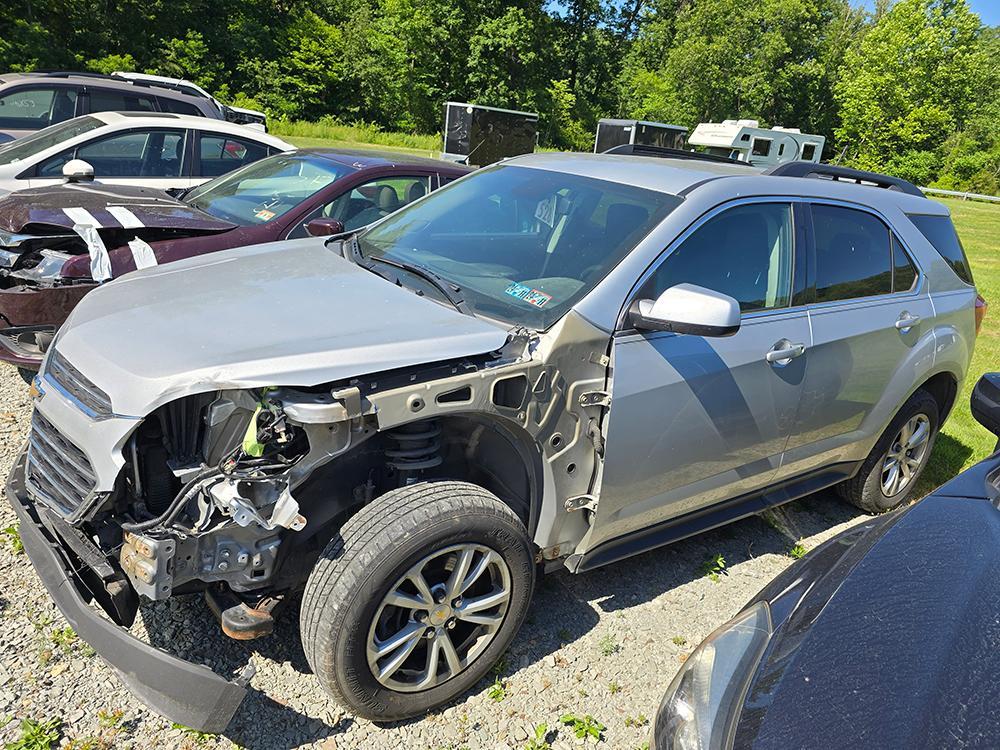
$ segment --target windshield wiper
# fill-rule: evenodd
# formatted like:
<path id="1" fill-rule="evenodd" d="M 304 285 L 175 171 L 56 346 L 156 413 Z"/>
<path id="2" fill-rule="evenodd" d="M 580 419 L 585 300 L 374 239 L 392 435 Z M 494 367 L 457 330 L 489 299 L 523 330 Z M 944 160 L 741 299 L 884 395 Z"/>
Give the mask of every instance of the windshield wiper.
<path id="1" fill-rule="evenodd" d="M 379 263 L 408 272 L 421 278 L 428 282 L 433 286 L 460 312 L 467 315 L 473 315 L 472 311 L 461 295 L 461 287 L 445 279 L 434 272 L 420 265 L 383 257 L 368 257 L 361 262 L 370 264 Z"/>
<path id="2" fill-rule="evenodd" d="M 402 285 L 398 277 L 390 278 L 379 272 L 373 267 L 377 263 L 408 272 L 423 279 L 436 288 L 455 309 L 464 314 L 474 316 L 473 311 L 460 295 L 461 287 L 445 279 L 429 269 L 419 265 L 389 258 L 363 255 L 354 235 L 345 240 L 353 261 L 358 265 L 381 276 L 394 283 Z"/>

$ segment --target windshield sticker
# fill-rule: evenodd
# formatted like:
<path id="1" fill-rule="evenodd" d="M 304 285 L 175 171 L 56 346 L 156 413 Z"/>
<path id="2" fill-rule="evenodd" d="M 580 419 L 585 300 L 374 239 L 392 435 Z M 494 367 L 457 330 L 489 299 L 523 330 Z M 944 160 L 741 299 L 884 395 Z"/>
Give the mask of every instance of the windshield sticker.
<path id="1" fill-rule="evenodd" d="M 276 216 L 275 212 L 265 209 L 261 209 L 255 212 L 255 217 L 263 221 L 268 221 L 272 219 Z"/>
<path id="2" fill-rule="evenodd" d="M 504 292 L 509 295 L 540 308 L 545 306 L 553 297 L 539 290 L 531 288 L 515 282 L 510 285 Z"/>

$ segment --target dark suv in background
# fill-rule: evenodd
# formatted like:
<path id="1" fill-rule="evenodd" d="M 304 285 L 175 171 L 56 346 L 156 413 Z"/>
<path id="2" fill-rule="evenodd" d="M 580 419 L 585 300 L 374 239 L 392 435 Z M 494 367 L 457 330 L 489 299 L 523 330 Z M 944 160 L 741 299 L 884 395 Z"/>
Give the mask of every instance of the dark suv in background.
<path id="1" fill-rule="evenodd" d="M 78 116 L 94 112 L 115 111 L 166 112 L 220 119 L 224 119 L 224 113 L 209 99 L 189 95 L 143 82 L 90 73 L 50 72 L 46 73 L 10 73 L 0 75 L 0 143 Z"/>

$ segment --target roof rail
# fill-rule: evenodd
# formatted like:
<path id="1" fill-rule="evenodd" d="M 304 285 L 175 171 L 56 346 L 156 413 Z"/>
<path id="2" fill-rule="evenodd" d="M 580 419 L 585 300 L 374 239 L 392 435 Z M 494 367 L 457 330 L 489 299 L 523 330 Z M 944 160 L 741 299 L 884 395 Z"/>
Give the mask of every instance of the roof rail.
<path id="1" fill-rule="evenodd" d="M 633 144 L 624 144 L 607 149 L 603 154 L 620 155 L 650 156 L 660 158 L 672 158 L 740 165 L 750 167 L 754 165 L 736 159 L 717 155 L 653 145 Z"/>
<path id="2" fill-rule="evenodd" d="M 32 76 L 52 78 L 68 78 L 72 77 L 91 78 L 113 81 L 139 87 L 148 88 L 169 88 L 153 82 L 141 80 L 135 80 L 111 74 L 83 71 L 43 70 L 38 70 L 27 73 L 26 75 Z"/>
<path id="3" fill-rule="evenodd" d="M 840 166 L 803 161 L 791 161 L 776 165 L 766 170 L 763 174 L 775 176 L 800 177 L 826 179 L 837 181 L 847 181 L 859 184 L 867 184 L 886 189 L 893 190 L 920 197 L 925 197 L 924 193 L 915 185 L 905 180 L 887 175 Z"/>
<path id="4" fill-rule="evenodd" d="M 114 78 L 113 76 L 96 72 L 82 71 L 74 71 L 47 69 L 30 71 L 27 75 L 33 75 L 41 77 L 63 78 L 74 77 L 82 77 L 106 79 Z"/>

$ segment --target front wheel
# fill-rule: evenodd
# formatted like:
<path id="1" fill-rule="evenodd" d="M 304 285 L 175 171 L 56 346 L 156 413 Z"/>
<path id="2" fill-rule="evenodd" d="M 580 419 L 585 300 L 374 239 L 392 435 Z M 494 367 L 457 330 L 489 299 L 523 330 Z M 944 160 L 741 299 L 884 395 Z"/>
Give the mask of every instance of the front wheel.
<path id="1" fill-rule="evenodd" d="M 926 391 L 918 390 L 903 406 L 879 440 L 855 477 L 839 485 L 838 490 L 844 498 L 861 509 L 873 514 L 884 513 L 901 505 L 909 499 L 930 457 L 936 435 L 939 428 L 939 408 L 936 400 Z"/>
<path id="2" fill-rule="evenodd" d="M 385 494 L 351 518 L 326 548 L 308 580 L 302 602 L 301 631 L 305 655 L 324 689 L 356 714 L 375 721 L 392 721 L 418 716 L 464 693 L 486 674 L 506 650 L 526 615 L 534 584 L 535 568 L 531 544 L 522 522 L 504 503 L 482 488 L 466 483 L 445 481 L 414 484 Z"/>

